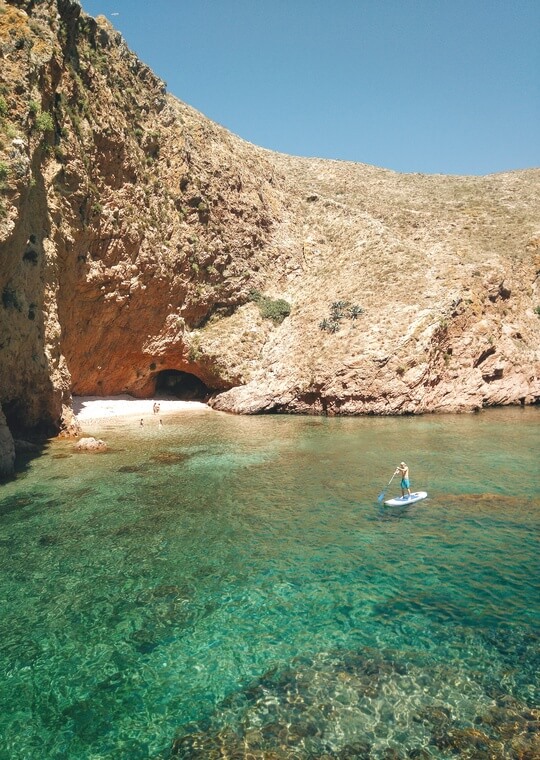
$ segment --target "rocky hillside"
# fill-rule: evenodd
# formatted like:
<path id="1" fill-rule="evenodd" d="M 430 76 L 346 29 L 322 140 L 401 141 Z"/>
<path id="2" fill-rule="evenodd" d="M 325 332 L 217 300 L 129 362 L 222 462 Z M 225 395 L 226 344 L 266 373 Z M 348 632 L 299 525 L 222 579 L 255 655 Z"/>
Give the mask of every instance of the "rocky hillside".
<path id="1" fill-rule="evenodd" d="M 493 404 L 536 403 L 540 398 L 540 169 L 477 178 L 398 174 L 366 165 L 292 157 L 267 151 L 245 142 L 166 93 L 165 85 L 136 57 L 106 19 L 86 16 L 76 0 L 0 0 L 0 447 L 5 440 L 0 467 L 8 471 L 12 457 L 11 437 L 36 429 L 48 434 L 72 429 L 71 394 L 152 396 L 158 388 L 207 394 L 215 408 L 243 413 L 282 412 L 345 414 L 390 414 L 470 410 Z"/>

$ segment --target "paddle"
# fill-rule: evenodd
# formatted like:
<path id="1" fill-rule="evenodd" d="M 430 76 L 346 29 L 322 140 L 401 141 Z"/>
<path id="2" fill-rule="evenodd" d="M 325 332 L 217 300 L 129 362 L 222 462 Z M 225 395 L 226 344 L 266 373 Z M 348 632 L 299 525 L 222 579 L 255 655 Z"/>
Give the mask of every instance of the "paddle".
<path id="1" fill-rule="evenodd" d="M 379 503 L 383 503 L 382 502 L 385 496 L 385 493 L 392 481 L 395 476 L 396 472 L 395 471 L 390 480 L 384 489 L 382 490 L 377 499 Z"/>

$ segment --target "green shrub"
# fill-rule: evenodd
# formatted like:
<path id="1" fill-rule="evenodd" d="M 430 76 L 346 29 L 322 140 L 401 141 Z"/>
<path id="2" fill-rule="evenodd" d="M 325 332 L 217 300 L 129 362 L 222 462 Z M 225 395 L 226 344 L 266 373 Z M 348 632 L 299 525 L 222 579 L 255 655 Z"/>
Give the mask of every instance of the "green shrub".
<path id="1" fill-rule="evenodd" d="M 534 312 L 540 317 L 540 305 L 534 308 Z"/>
<path id="2" fill-rule="evenodd" d="M 280 324 L 291 313 L 291 305 L 283 299 L 278 299 L 274 300 L 264 297 L 258 301 L 260 313 L 263 318 L 271 319 L 276 324 Z"/>
<path id="3" fill-rule="evenodd" d="M 8 165 L 4 162 L 0 162 L 0 183 L 3 183 L 7 178 L 9 173 L 9 169 Z"/>
<path id="4" fill-rule="evenodd" d="M 259 308 L 260 313 L 263 318 L 270 319 L 276 324 L 280 324 L 291 312 L 291 305 L 283 299 L 278 299 L 274 300 L 262 294 L 259 290 L 251 289 L 248 293 L 248 300 L 257 304 Z"/>
<path id="5" fill-rule="evenodd" d="M 7 103 L 4 97 L 0 96 L 0 117 L 4 117 L 7 113 L 8 110 Z"/>
<path id="6" fill-rule="evenodd" d="M 36 127 L 40 132 L 54 131 L 54 122 L 52 117 L 50 113 L 46 112 L 41 112 L 36 119 Z"/>

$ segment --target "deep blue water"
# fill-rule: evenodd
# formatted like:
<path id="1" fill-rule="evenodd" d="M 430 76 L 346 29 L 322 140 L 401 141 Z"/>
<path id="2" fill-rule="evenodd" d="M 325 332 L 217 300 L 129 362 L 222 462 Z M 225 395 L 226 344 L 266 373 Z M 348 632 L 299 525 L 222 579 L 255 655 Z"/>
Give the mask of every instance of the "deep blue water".
<path id="1" fill-rule="evenodd" d="M 203 758 L 365 758 L 534 757 L 538 745 L 539 588 L 538 531 L 540 520 L 540 409 L 500 409 L 476 415 L 381 418 L 235 417 L 214 413 L 187 413 L 164 419 L 164 429 L 115 422 L 89 432 L 108 440 L 107 454 L 75 454 L 72 441 L 55 441 L 14 481 L 0 487 L 0 759 Z M 383 508 L 376 499 L 402 458 L 410 465 L 413 489 L 429 491 L 429 499 L 409 507 Z M 394 481 L 387 495 L 399 493 Z"/>

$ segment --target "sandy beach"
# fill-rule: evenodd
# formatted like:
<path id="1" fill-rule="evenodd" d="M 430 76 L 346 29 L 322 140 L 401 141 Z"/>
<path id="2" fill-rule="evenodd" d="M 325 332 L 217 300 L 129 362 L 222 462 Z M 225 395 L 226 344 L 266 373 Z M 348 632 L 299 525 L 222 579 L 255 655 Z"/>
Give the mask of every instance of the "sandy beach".
<path id="1" fill-rule="evenodd" d="M 113 397 L 73 397 L 73 410 L 78 421 L 87 423 L 114 418 L 154 418 L 189 411 L 208 412 L 212 411 L 205 403 L 194 401 L 185 401 L 177 399 L 161 399 L 157 398 L 147 399 L 137 399 L 128 395 L 122 395 Z M 159 414 L 154 414 L 153 409 L 154 403 L 159 403 Z"/>

